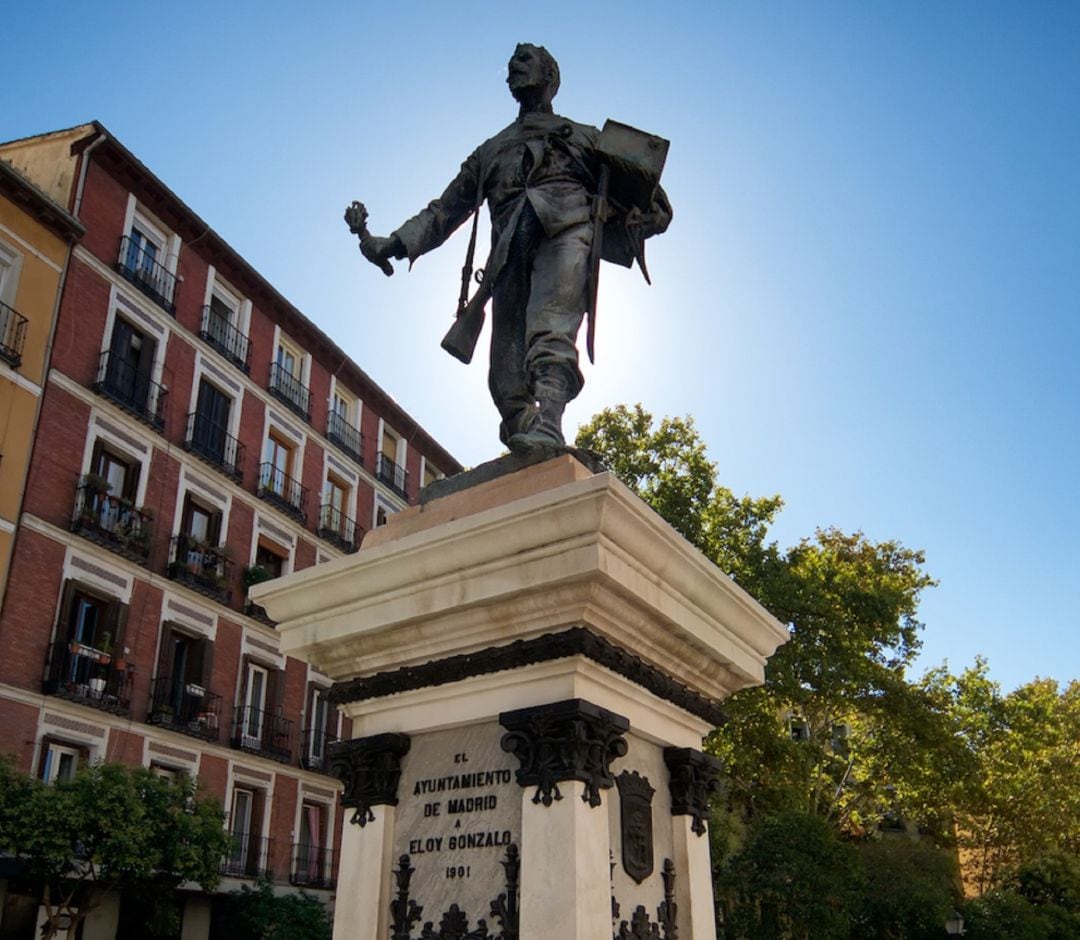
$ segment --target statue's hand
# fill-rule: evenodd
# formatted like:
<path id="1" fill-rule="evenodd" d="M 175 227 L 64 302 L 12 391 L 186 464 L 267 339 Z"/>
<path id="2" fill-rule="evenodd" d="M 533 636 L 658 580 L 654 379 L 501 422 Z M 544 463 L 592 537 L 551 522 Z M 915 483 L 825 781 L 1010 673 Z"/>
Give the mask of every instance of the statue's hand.
<path id="1" fill-rule="evenodd" d="M 364 257 L 383 271 L 389 277 L 395 272 L 390 262 L 391 257 L 398 259 L 405 256 L 405 250 L 399 238 L 395 236 L 383 237 L 369 235 L 365 238 L 361 238 L 360 249 Z"/>

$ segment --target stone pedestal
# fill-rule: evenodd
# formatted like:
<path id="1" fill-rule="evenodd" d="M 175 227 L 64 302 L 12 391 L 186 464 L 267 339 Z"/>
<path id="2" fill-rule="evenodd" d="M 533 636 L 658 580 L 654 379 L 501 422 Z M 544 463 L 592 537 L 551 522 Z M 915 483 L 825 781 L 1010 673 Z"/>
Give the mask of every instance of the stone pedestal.
<path id="1" fill-rule="evenodd" d="M 309 660 L 336 681 L 333 696 L 352 721 L 354 739 L 337 745 L 332 764 L 345 783 L 346 824 L 342 842 L 334 940 L 501 939 L 510 940 L 598 940 L 651 937 L 714 940 L 714 922 L 706 814 L 718 765 L 700 750 L 702 739 L 721 719 L 720 703 L 731 691 L 762 682 L 765 659 L 786 639 L 786 629 L 609 473 L 595 473 L 566 455 L 436 499 L 392 517 L 388 525 L 368 534 L 359 553 L 253 588 L 254 599 L 279 623 L 283 651 Z"/>

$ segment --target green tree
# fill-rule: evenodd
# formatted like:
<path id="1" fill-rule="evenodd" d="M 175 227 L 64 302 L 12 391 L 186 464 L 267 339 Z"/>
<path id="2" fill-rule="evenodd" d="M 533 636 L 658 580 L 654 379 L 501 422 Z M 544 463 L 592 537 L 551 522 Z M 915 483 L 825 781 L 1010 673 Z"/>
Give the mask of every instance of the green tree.
<path id="1" fill-rule="evenodd" d="M 71 781 L 49 785 L 16 772 L 10 762 L 0 762 L 0 851 L 18 858 L 42 889 L 42 901 L 48 918 L 44 938 L 55 937 L 60 920 L 69 918 L 76 928 L 110 891 L 138 890 L 163 896 L 186 880 L 212 891 L 219 881 L 220 864 L 229 844 L 223 827 L 224 815 L 218 802 L 199 793 L 193 780 L 165 780 L 146 769 L 102 762 L 80 769 Z"/>
<path id="2" fill-rule="evenodd" d="M 896 835 L 863 842 L 857 846 L 863 878 L 863 888 L 857 920 L 860 929 L 852 935 L 880 940 L 941 940 L 945 923 L 957 906 L 959 899 L 959 874 L 954 855 L 936 847 L 927 841 Z"/>
<path id="3" fill-rule="evenodd" d="M 1048 858 L 1055 848 L 1080 855 L 1080 682 L 1074 681 L 1062 689 L 1054 680 L 1036 679 L 1005 695 L 989 677 L 986 662 L 978 659 L 975 665 L 954 677 L 943 668 L 931 671 L 922 681 L 926 691 L 946 701 L 956 738 L 964 747 L 972 771 L 957 779 L 948 796 L 954 808 L 958 840 L 967 871 L 978 894 L 998 886 L 1020 866 L 1035 859 Z"/>
<path id="4" fill-rule="evenodd" d="M 331 940 L 332 924 L 325 906 L 316 898 L 304 892 L 276 895 L 268 882 L 262 881 L 254 887 L 244 886 L 238 891 L 231 894 L 223 931 L 235 940 Z"/>
<path id="5" fill-rule="evenodd" d="M 892 540 L 874 542 L 862 534 L 822 528 L 785 551 L 768 538 L 769 528 L 783 505 L 780 497 L 737 496 L 716 482 L 716 472 L 691 418 L 665 418 L 658 423 L 642 406 L 618 406 L 601 412 L 579 430 L 577 445 L 594 451 L 638 495 L 789 627 L 789 639 L 768 662 L 765 686 L 739 692 L 725 703 L 732 720 L 715 734 L 709 747 L 726 762 L 729 805 L 745 817 L 796 809 L 830 818 L 842 831 L 865 833 L 889 814 L 915 815 L 921 823 L 933 815 L 933 780 L 964 757 L 951 743 L 935 697 L 905 681 L 904 673 L 919 649 L 917 609 L 921 593 L 935 582 L 923 569 L 923 554 Z M 792 741 L 792 724 L 800 728 L 800 740 Z"/>
<path id="6" fill-rule="evenodd" d="M 743 849 L 732 858 L 718 879 L 717 889 L 725 910 L 723 929 L 727 940 L 846 940 L 857 915 L 862 879 L 855 849 L 839 840 L 824 819 L 791 811 L 760 821 L 754 827 Z"/>

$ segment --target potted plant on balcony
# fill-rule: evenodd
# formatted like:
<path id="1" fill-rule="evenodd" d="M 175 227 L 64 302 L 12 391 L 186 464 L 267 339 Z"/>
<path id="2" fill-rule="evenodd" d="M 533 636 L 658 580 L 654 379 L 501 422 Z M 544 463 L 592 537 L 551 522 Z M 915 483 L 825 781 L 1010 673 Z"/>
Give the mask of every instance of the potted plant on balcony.
<path id="1" fill-rule="evenodd" d="M 257 584 L 273 579 L 274 576 L 270 570 L 262 565 L 255 564 L 247 566 L 243 569 L 242 576 L 245 587 L 249 588 Z"/>

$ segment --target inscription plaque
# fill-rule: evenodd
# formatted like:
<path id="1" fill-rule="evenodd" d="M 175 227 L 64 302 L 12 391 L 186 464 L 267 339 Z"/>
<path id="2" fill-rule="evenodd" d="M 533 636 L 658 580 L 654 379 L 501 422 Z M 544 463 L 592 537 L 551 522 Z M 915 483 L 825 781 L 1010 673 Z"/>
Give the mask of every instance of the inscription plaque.
<path id="1" fill-rule="evenodd" d="M 403 758 L 394 838 L 393 859 L 407 855 L 414 871 L 409 880 L 409 897 L 423 907 L 419 925 L 432 922 L 437 926 L 452 904 L 468 918 L 470 930 L 484 919 L 493 933 L 498 926 L 491 918 L 491 902 L 506 891 L 507 873 L 504 864 L 510 844 L 520 847 L 522 789 L 515 781 L 516 760 L 499 746 L 504 731 L 495 720 L 462 728 L 414 735 L 409 753 Z"/>

